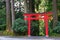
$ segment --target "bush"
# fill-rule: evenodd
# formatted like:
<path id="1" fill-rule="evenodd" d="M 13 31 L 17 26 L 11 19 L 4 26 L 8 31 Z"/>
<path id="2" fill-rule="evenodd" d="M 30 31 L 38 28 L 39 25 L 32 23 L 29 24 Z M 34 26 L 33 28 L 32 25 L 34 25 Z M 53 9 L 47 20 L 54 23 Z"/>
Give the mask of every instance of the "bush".
<path id="1" fill-rule="evenodd" d="M 31 22 L 31 35 L 34 36 L 39 36 L 39 21 L 32 20 L 34 21 Z"/>
<path id="2" fill-rule="evenodd" d="M 49 35 L 51 35 L 55 33 L 56 34 L 60 34 L 60 22 L 59 20 L 57 24 L 53 29 L 53 21 L 50 21 L 49 24 Z"/>
<path id="3" fill-rule="evenodd" d="M 14 26 L 12 26 L 12 28 L 15 34 L 18 35 L 27 35 L 27 30 L 28 32 L 27 27 L 27 21 L 26 23 L 23 19 L 19 18 L 15 20 Z M 38 24 L 39 26 L 38 21 L 32 21 L 31 26 L 31 35 L 35 36 L 38 35 L 39 35 L 39 28 Z"/>
<path id="4" fill-rule="evenodd" d="M 53 20 L 49 20 L 49 28 L 48 26 L 49 31 L 49 35 L 51 35 L 53 32 Z"/>
<path id="5" fill-rule="evenodd" d="M 27 25 L 26 25 L 24 20 L 20 18 L 19 18 L 15 20 L 14 26 L 12 26 L 13 31 L 17 33 L 23 34 L 24 32 L 24 34 L 27 33 Z"/>
<path id="6" fill-rule="evenodd" d="M 24 18 L 23 13 L 24 12 L 20 12 L 16 13 L 16 18 L 15 16 L 16 19 L 20 18 L 23 19 Z"/>
<path id="7" fill-rule="evenodd" d="M 57 25 L 53 28 L 53 32 L 56 33 L 60 33 L 60 22 L 58 21 Z"/>
<path id="8" fill-rule="evenodd" d="M 45 34 L 45 29 L 44 24 L 44 20 L 39 20 L 39 35 L 44 36 Z"/>
<path id="9" fill-rule="evenodd" d="M 4 25 L 0 25 L 0 30 L 5 30 L 6 28 L 6 24 L 2 24 Z"/>

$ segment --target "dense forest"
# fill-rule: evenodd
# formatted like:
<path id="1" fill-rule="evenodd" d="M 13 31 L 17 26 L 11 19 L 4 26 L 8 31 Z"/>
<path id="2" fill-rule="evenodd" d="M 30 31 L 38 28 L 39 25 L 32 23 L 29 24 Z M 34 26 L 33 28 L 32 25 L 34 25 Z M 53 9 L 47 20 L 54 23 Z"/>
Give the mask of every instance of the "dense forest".
<path id="1" fill-rule="evenodd" d="M 20 35 L 18 36 L 24 35 L 22 36 L 27 35 L 27 30 L 28 32 L 27 27 L 27 21 L 24 21 L 24 17 L 23 14 L 26 13 L 41 13 L 48 12 L 52 12 L 52 15 L 47 15 L 51 17 L 48 23 L 49 23 L 49 35 L 51 36 L 60 36 L 60 0 L 0 0 L 0 35 L 7 35 L 5 36 L 10 35 L 15 36 L 16 35 Z M 44 36 L 45 34 L 44 29 L 45 31 L 44 24 L 44 20 L 37 20 L 39 21 L 33 20 L 31 23 L 31 35 L 34 36 Z M 55 35 L 53 35 L 53 34 L 54 34 Z"/>

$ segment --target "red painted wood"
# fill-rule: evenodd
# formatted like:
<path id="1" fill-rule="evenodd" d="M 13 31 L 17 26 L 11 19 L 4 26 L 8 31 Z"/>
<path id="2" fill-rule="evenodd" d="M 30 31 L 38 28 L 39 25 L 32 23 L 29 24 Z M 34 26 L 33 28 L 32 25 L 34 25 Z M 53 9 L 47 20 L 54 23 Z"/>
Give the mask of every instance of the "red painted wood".
<path id="1" fill-rule="evenodd" d="M 46 33 L 46 38 L 48 36 L 48 19 L 49 17 L 48 17 L 48 14 L 52 14 L 52 12 L 46 12 L 41 14 L 40 13 L 30 13 L 30 14 L 28 13 L 24 13 L 23 16 L 27 16 L 27 18 L 24 18 L 24 20 L 28 20 L 28 36 L 30 36 L 30 33 L 31 33 L 30 28 L 31 26 L 30 25 L 31 23 L 30 23 L 32 20 L 39 20 L 39 19 L 44 19 L 44 22 L 45 22 L 45 33 Z M 44 16 L 43 18 L 41 18 L 42 16 Z M 46 14 L 47 13 L 47 14 Z M 34 16 L 34 17 L 33 17 Z M 40 16 L 41 16 L 41 17 Z"/>
<path id="2" fill-rule="evenodd" d="M 28 21 L 28 35 L 29 37 L 31 32 L 30 29 L 30 25 L 31 21 L 29 16 Z"/>
<path id="3" fill-rule="evenodd" d="M 45 16 L 44 19 L 45 24 L 44 22 L 45 26 L 45 29 L 46 37 L 48 37 L 48 16 L 47 15 L 43 15 Z"/>

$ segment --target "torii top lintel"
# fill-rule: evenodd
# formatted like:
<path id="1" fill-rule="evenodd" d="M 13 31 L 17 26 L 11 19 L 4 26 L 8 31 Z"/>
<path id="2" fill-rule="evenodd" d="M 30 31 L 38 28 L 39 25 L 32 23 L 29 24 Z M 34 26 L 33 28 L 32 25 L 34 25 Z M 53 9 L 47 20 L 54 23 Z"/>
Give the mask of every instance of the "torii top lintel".
<path id="1" fill-rule="evenodd" d="M 27 16 L 38 15 L 43 15 L 47 14 L 45 15 L 52 14 L 52 12 L 46 12 L 42 13 L 26 13 L 22 15 Z"/>
<path id="2" fill-rule="evenodd" d="M 28 20 L 30 18 L 32 20 L 38 20 L 39 18 L 37 17 L 42 16 L 47 16 L 52 14 L 52 12 L 46 12 L 44 13 L 24 13 L 23 16 L 27 16 L 29 18 L 24 18 L 24 20 Z M 33 18 L 34 15 L 35 18 Z M 43 19 L 44 19 L 44 18 L 43 17 Z"/>

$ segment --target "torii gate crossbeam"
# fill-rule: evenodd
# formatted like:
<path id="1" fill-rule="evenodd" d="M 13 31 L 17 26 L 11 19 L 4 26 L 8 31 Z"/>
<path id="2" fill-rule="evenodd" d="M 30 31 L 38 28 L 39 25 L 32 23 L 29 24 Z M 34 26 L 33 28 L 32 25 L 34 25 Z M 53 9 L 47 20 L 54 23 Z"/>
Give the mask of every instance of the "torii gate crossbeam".
<path id="1" fill-rule="evenodd" d="M 28 14 L 30 13 L 24 13 L 23 16 L 27 16 L 23 19 L 26 20 L 28 20 L 28 36 L 30 37 L 31 36 L 30 33 L 31 33 L 30 28 L 31 26 L 30 25 L 32 20 L 35 20 L 44 19 L 44 24 L 45 22 L 44 26 L 45 24 L 45 33 L 47 38 L 48 36 L 48 20 L 49 18 L 47 14 L 50 14 L 53 12 L 48 12 L 46 15 L 46 13 L 41 14 L 39 13 L 34 13 Z M 40 17 L 45 16 L 42 18 Z M 33 18 L 33 16 L 34 16 L 34 17 Z"/>

